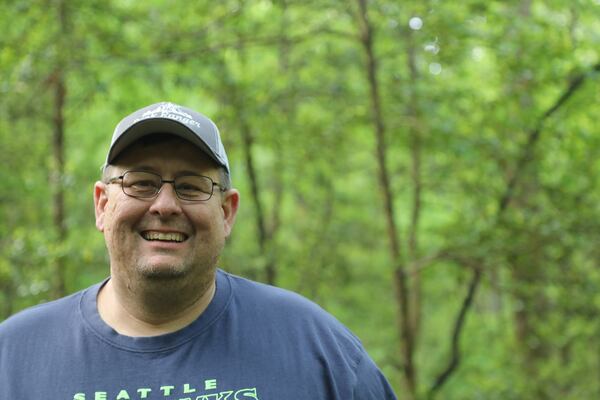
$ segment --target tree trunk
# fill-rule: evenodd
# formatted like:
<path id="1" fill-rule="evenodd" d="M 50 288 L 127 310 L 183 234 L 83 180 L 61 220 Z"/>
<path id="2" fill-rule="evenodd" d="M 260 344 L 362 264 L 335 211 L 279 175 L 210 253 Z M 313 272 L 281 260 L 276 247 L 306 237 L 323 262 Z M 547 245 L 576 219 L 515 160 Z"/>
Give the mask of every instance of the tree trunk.
<path id="1" fill-rule="evenodd" d="M 1 311 L 0 320 L 1 321 L 7 318 L 14 313 L 14 299 L 16 295 L 16 290 L 15 285 L 12 279 L 7 279 L 2 286 L 2 307 Z"/>
<path id="2" fill-rule="evenodd" d="M 238 119 L 238 124 L 242 138 L 244 158 L 250 184 L 252 201 L 254 205 L 256 226 L 259 248 L 261 255 L 268 260 L 264 266 L 265 282 L 272 285 L 276 283 L 277 276 L 274 262 L 270 262 L 271 259 L 267 253 L 269 250 L 269 235 L 267 230 L 263 204 L 261 197 L 261 192 L 260 183 L 257 175 L 253 156 L 254 136 L 250 124 L 248 120 L 245 101 L 238 85 L 234 82 L 232 85 L 232 97 L 233 103 Z M 241 32 L 238 35 L 238 55 L 243 66 L 246 62 L 245 45 Z M 242 10 L 239 15 L 244 15 Z"/>
<path id="3" fill-rule="evenodd" d="M 66 295 L 66 264 L 62 249 L 67 237 L 67 228 L 65 215 L 64 194 L 64 175 L 65 159 L 64 154 L 65 120 L 64 113 L 67 91 L 65 80 L 64 45 L 64 41 L 67 35 L 67 16 L 66 3 L 62 0 L 58 5 L 58 19 L 60 26 L 60 36 L 57 41 L 57 66 L 53 74 L 53 115 L 52 119 L 53 125 L 52 141 L 53 157 L 52 169 L 50 174 L 51 186 L 53 190 L 53 203 L 52 212 L 57 244 L 60 253 L 55 257 L 53 291 L 52 296 L 56 298 Z"/>
<path id="4" fill-rule="evenodd" d="M 244 101 L 241 96 L 237 87 L 232 90 L 234 108 L 237 110 L 238 120 L 238 124 L 242 138 L 244 159 L 250 185 L 252 202 L 254 206 L 256 228 L 259 248 L 260 252 L 263 257 L 267 257 L 268 239 L 262 200 L 260 197 L 261 192 L 260 185 L 256 171 L 255 164 L 252 151 L 254 143 L 254 139 L 252 131 L 246 116 Z M 276 278 L 276 272 L 273 264 L 268 263 L 265 267 L 265 281 L 269 284 L 275 284 Z"/>
<path id="5" fill-rule="evenodd" d="M 409 123 L 408 127 L 411 162 L 412 204 L 408 238 L 408 257 L 410 265 L 420 258 L 419 252 L 418 233 L 422 204 L 421 197 L 422 189 L 421 158 L 422 126 L 417 85 L 419 77 L 416 64 L 416 52 L 414 38 L 414 31 L 410 29 L 405 29 L 407 48 L 407 61 L 410 78 L 408 82 L 409 97 L 406 112 Z M 411 328 L 415 345 L 419 336 L 421 316 L 421 300 L 422 296 L 421 269 L 416 269 L 412 275 L 413 281 L 411 287 Z"/>
<path id="6" fill-rule="evenodd" d="M 416 398 L 416 373 L 413 360 L 414 352 L 414 340 L 411 328 L 412 322 L 410 315 L 410 296 L 406 270 L 402 258 L 399 235 L 395 220 L 395 216 L 392 191 L 386 158 L 385 127 L 381 107 L 381 101 L 377 76 L 377 61 L 373 50 L 374 37 L 373 30 L 368 18 L 366 0 L 357 0 L 359 7 L 359 16 L 361 27 L 361 42 L 366 60 L 366 76 L 368 84 L 371 103 L 371 114 L 376 142 L 376 156 L 378 168 L 378 179 L 382 194 L 386 219 L 390 254 L 394 271 L 393 279 L 399 313 L 398 318 L 401 341 L 401 347 L 403 374 L 407 389 L 405 398 L 411 400 Z"/>

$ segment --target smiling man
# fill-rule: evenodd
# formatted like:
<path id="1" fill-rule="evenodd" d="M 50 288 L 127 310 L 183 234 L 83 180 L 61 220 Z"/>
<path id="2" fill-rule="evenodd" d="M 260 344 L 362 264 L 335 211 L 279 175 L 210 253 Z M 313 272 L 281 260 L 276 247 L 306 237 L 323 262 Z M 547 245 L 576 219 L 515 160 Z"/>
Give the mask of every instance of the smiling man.
<path id="1" fill-rule="evenodd" d="M 76 294 L 19 313 L 0 325 L 0 399 L 107 400 L 143 399 L 206 400 L 270 399 L 277 400 L 356 399 L 387 400 L 396 398 L 386 380 L 365 351 L 358 339 L 334 318 L 313 303 L 291 292 L 247 280 L 227 273 L 217 267 L 219 256 L 234 225 L 240 196 L 231 186 L 229 163 L 216 126 L 210 119 L 190 109 L 170 103 L 158 103 L 139 110 L 122 120 L 115 129 L 101 179 L 94 187 L 96 226 L 103 233 L 110 260 L 110 276 L 104 281 Z"/>

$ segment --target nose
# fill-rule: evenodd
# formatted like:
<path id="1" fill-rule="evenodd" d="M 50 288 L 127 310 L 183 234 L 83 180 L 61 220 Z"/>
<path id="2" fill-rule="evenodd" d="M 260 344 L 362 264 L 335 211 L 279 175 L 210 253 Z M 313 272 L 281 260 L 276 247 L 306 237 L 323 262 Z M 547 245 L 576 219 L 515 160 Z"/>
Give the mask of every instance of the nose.
<path id="1" fill-rule="evenodd" d="M 173 186 L 171 182 L 165 182 L 162 187 L 157 196 L 153 200 L 149 210 L 152 213 L 157 214 L 161 216 L 167 216 L 181 213 L 182 211 L 180 203 Z"/>

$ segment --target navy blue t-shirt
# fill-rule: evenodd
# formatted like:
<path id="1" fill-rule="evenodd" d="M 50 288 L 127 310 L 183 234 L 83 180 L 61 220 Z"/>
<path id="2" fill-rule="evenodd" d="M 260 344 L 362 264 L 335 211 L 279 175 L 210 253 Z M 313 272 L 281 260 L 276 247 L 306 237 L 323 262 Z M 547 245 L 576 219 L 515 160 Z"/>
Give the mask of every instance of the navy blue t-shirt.
<path id="1" fill-rule="evenodd" d="M 62 299 L 35 307 L 15 315 L 0 325 L 0 399 L 22 400 L 37 399 L 60 400 L 243 400 L 253 399 L 270 400 L 349 400 L 354 399 L 387 400 L 396 399 L 388 383 L 352 333 L 329 314 L 313 303 L 294 293 L 237 277 L 218 270 L 216 296 L 203 314 L 190 325 L 174 333 L 152 337 L 131 337 L 118 334 L 102 320 L 97 310 L 96 298 L 101 283 Z"/>

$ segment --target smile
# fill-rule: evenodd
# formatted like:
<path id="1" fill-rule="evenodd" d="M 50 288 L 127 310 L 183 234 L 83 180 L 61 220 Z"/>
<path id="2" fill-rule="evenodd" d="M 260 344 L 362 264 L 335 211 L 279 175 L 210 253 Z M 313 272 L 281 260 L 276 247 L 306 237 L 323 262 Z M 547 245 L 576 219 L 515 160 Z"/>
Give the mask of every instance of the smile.
<path id="1" fill-rule="evenodd" d="M 149 231 L 145 231 L 140 234 L 145 240 L 152 241 L 182 242 L 185 241 L 187 237 L 183 234 L 178 232 L 167 232 Z"/>

